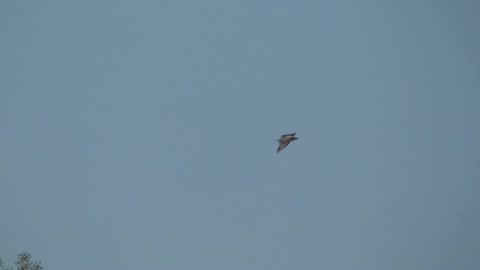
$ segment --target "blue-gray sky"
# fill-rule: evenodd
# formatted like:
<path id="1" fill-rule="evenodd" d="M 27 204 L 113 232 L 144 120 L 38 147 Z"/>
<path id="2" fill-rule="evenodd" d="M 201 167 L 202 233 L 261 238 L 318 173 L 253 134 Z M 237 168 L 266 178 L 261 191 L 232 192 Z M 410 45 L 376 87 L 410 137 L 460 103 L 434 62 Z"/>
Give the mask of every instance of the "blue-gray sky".
<path id="1" fill-rule="evenodd" d="M 0 256 L 11 266 L 20 251 L 28 251 L 49 270 L 72 269 L 265 270 L 318 269 L 423 270 L 480 269 L 480 33 L 480 4 L 476 1 L 226 1 L 215 0 L 195 1 L 2 0 L 0 4 Z M 279 134 L 298 131 L 299 139 L 278 155 L 275 151 Z"/>

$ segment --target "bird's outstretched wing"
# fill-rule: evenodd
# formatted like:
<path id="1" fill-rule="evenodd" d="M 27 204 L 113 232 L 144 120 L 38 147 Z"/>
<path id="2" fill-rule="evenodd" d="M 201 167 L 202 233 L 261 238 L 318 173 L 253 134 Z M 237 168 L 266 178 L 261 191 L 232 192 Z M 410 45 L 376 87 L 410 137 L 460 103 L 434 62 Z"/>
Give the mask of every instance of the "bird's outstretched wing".
<path id="1" fill-rule="evenodd" d="M 278 153 L 288 146 L 288 145 L 290 142 L 291 141 L 287 141 L 285 142 L 279 141 L 279 145 L 277 149 L 277 153 Z"/>
<path id="2" fill-rule="evenodd" d="M 287 134 L 281 135 L 281 138 L 293 137 L 297 134 L 295 133 L 289 133 L 291 134 Z"/>

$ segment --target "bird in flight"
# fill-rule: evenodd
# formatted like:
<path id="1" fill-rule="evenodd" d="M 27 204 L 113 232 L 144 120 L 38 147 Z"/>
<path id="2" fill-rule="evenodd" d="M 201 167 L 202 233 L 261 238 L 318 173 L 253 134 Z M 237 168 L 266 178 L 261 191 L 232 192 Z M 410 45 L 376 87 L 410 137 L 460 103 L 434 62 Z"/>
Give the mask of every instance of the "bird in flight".
<path id="1" fill-rule="evenodd" d="M 277 149 L 277 153 L 281 152 L 283 149 L 287 147 L 290 142 L 300 139 L 296 137 L 295 136 L 296 133 L 291 133 L 289 134 L 285 134 L 280 137 L 281 138 L 277 140 L 279 143 L 279 145 Z"/>

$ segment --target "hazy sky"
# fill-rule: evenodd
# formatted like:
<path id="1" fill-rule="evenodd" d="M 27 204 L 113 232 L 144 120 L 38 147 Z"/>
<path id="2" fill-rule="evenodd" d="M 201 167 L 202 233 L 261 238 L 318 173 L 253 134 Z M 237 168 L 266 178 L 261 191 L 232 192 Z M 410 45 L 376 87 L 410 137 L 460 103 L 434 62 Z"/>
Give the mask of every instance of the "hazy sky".
<path id="1" fill-rule="evenodd" d="M 0 0 L 0 254 L 6 265 L 13 265 L 18 252 L 27 251 L 48 270 L 123 269 L 202 270 L 348 270 L 353 269 L 388 270 L 476 270 L 480 269 L 480 1 L 274 1 L 250 0 L 236 1 L 206 0 L 202 1 Z M 300 139 L 276 155 L 278 135 L 295 131 Z"/>

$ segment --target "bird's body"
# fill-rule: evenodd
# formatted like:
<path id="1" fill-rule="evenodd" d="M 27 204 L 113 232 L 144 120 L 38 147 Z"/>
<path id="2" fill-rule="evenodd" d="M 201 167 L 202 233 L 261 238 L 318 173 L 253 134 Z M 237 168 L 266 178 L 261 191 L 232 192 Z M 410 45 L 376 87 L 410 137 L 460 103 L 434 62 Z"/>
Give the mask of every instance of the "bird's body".
<path id="1" fill-rule="evenodd" d="M 277 149 L 277 153 L 278 153 L 288 146 L 289 143 L 293 141 L 300 139 L 296 137 L 295 138 L 296 133 L 291 133 L 289 134 L 285 134 L 280 137 L 281 138 L 277 140 L 279 143 L 279 145 Z"/>

